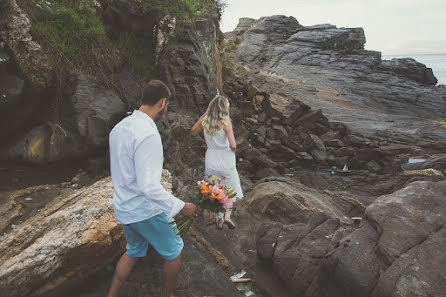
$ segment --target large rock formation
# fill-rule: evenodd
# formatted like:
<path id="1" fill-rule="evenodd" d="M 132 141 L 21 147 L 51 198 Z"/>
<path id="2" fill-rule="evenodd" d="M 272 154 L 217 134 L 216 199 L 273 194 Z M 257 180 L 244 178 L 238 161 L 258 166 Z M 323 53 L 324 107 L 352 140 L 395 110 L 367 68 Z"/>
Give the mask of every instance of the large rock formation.
<path id="1" fill-rule="evenodd" d="M 177 35 L 177 40 L 169 42 L 160 50 L 160 56 L 156 66 L 159 68 L 161 79 L 167 83 L 172 91 L 173 95 L 173 101 L 171 105 L 172 110 L 188 109 L 193 111 L 204 112 L 208 104 L 213 97 L 221 92 L 222 87 L 221 66 L 221 59 L 219 51 L 221 38 L 218 22 L 220 16 L 197 21 L 189 25 L 183 29 L 182 33 Z"/>
<path id="2" fill-rule="evenodd" d="M 61 185 L 62 189 L 56 185 L 39 186 L 11 193 L 2 204 L 0 208 L 0 228 L 3 234 L 0 238 L 0 296 L 59 296 L 73 290 L 96 272 L 103 273 L 103 268 L 114 263 L 115 259 L 123 253 L 125 241 L 121 227 L 115 220 L 113 212 L 113 188 L 110 178 L 105 178 L 90 186 L 77 189 L 67 188 L 67 184 Z M 218 266 L 203 256 L 202 246 L 194 239 L 189 239 L 186 244 L 184 259 L 184 272 L 180 274 L 178 289 L 187 296 L 193 296 L 194 292 L 206 295 L 217 292 L 215 296 L 238 296 L 238 292 Z M 160 294 L 159 278 L 162 264 L 155 252 L 150 252 L 150 262 L 138 267 L 134 275 L 144 275 L 144 280 L 134 285 L 140 287 L 142 282 L 150 282 L 150 286 L 145 285 L 144 294 L 152 296 Z M 99 294 L 105 295 L 111 278 L 109 273 L 101 286 L 90 286 Z M 168 171 L 163 171 L 162 185 L 171 192 L 172 177 Z M 47 191 L 60 195 L 48 201 L 41 201 Z M 146 278 L 149 274 L 143 270 L 150 270 L 150 278 Z M 202 285 L 212 283 L 212 287 Z M 153 269 L 155 261 L 157 269 Z"/>
<path id="3" fill-rule="evenodd" d="M 322 109 L 323 114 L 331 121 L 345 123 L 354 133 L 370 138 L 394 142 L 415 144 L 427 148 L 445 144 L 441 141 L 446 136 L 446 132 L 435 120 L 445 114 L 446 89 L 441 86 L 435 86 L 436 82 L 431 69 L 411 59 L 395 59 L 391 61 L 383 61 L 379 52 L 364 50 L 365 37 L 362 28 L 337 28 L 332 25 L 322 25 L 306 27 L 299 24 L 293 17 L 273 16 L 257 20 L 244 19 L 236 30 L 228 34 L 228 43 L 232 42 L 239 43 L 234 52 L 226 53 L 246 65 L 248 78 L 261 91 L 271 93 L 280 93 L 291 99 L 296 99 L 316 109 Z"/>
<path id="4" fill-rule="evenodd" d="M 444 285 L 446 281 L 446 275 L 441 267 L 445 264 L 445 251 L 441 248 L 445 243 L 445 220 L 442 215 L 446 207 L 446 182 L 415 182 L 403 189 L 389 195 L 381 196 L 366 209 L 364 217 L 359 228 L 339 226 L 339 221 L 328 218 L 314 218 L 306 224 L 283 225 L 277 223 L 264 225 L 260 228 L 257 241 L 258 255 L 262 259 L 271 263 L 275 271 L 296 296 L 382 296 L 444 296 Z"/>

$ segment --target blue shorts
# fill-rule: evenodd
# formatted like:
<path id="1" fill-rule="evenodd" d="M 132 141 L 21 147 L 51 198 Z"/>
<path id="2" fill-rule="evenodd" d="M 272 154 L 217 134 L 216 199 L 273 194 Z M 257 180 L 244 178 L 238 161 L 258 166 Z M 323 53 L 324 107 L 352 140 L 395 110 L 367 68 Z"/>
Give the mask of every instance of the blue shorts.
<path id="1" fill-rule="evenodd" d="M 181 237 L 177 236 L 168 223 L 172 220 L 164 213 L 159 214 L 146 220 L 129 224 L 123 225 L 124 233 L 127 241 L 126 250 L 127 248 L 126 254 L 130 257 L 142 257 L 146 256 L 149 243 L 165 260 L 169 261 L 175 259 L 180 255 L 184 245 Z"/>

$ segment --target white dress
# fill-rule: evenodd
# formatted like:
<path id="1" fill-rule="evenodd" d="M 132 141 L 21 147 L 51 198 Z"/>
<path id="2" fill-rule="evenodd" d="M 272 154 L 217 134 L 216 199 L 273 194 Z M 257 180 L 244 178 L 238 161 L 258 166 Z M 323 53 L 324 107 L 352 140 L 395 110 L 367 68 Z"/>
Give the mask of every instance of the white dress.
<path id="1" fill-rule="evenodd" d="M 243 197 L 243 192 L 241 187 L 239 175 L 236 168 L 236 157 L 234 152 L 230 148 L 228 139 L 223 129 L 218 131 L 214 136 L 210 136 L 204 128 L 205 140 L 208 148 L 205 157 L 205 175 L 215 175 L 220 179 L 222 175 L 226 177 L 226 179 L 222 180 L 222 184 L 233 189 L 237 194 L 232 199 L 233 202 Z M 217 219 L 223 217 L 223 213 L 221 213 L 216 216 Z"/>

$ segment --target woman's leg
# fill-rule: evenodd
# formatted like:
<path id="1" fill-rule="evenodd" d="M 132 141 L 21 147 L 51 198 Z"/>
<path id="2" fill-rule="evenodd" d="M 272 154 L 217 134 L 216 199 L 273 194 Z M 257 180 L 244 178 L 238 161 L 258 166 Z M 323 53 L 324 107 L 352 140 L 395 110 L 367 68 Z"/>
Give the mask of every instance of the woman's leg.
<path id="1" fill-rule="evenodd" d="M 216 220 L 217 227 L 218 229 L 222 229 L 223 228 L 224 218 L 225 213 L 221 212 L 219 213 L 214 213 L 214 216 Z"/>
<path id="2" fill-rule="evenodd" d="M 224 223 L 227 224 L 230 229 L 234 229 L 235 228 L 235 224 L 234 223 L 231 219 L 232 210 L 233 208 L 233 204 L 232 199 L 230 199 L 230 203 L 225 213 L 224 218 Z"/>

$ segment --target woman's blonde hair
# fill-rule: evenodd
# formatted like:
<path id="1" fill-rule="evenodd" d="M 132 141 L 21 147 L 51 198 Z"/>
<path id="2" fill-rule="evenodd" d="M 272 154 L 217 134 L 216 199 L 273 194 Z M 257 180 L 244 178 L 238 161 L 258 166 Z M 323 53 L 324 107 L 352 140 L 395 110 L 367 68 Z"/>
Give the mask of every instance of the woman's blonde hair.
<path id="1" fill-rule="evenodd" d="M 217 132 L 227 125 L 228 121 L 230 121 L 229 112 L 229 100 L 225 97 L 220 95 L 216 95 L 210 102 L 202 122 L 203 127 L 210 136 L 214 136 Z"/>

